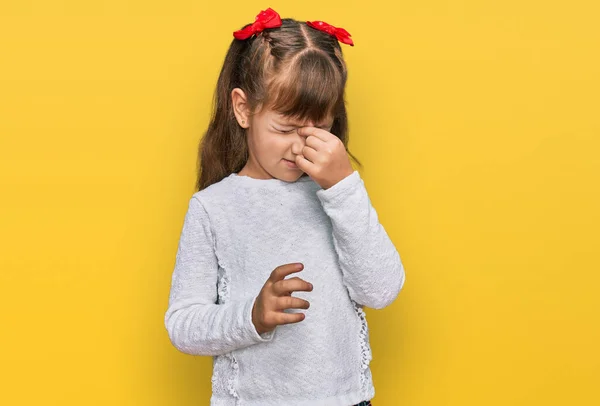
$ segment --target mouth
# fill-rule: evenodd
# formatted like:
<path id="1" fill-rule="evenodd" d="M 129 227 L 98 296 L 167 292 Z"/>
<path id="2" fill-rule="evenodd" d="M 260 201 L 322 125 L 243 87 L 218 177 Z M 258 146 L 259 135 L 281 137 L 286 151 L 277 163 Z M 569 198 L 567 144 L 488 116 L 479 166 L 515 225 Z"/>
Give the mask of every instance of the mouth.
<path id="1" fill-rule="evenodd" d="M 295 162 L 294 161 L 283 158 L 284 163 L 289 167 L 292 168 L 297 168 L 297 166 Z"/>

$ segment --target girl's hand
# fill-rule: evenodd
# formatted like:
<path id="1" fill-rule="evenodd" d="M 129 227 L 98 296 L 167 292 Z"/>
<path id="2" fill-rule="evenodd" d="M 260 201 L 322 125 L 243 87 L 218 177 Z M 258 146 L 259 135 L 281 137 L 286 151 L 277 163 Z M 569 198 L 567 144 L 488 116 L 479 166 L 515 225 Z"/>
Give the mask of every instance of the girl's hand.
<path id="1" fill-rule="evenodd" d="M 295 162 L 298 167 L 307 174 L 324 189 L 327 189 L 354 172 L 344 145 L 340 139 L 326 130 L 315 127 L 301 127 L 296 131 L 302 136 L 306 137 L 304 146 L 301 153 L 295 157 Z"/>
<path id="2" fill-rule="evenodd" d="M 295 297 L 290 296 L 293 291 L 312 291 L 313 285 L 297 277 L 288 279 L 284 279 L 285 276 L 303 269 L 303 265 L 298 263 L 291 263 L 282 265 L 274 269 L 269 278 L 264 285 L 255 301 L 252 311 L 252 321 L 258 333 L 261 334 L 272 330 L 278 325 L 300 322 L 306 317 L 303 313 L 286 313 L 282 310 L 289 308 L 297 308 L 308 309 L 310 305 L 308 301 Z"/>

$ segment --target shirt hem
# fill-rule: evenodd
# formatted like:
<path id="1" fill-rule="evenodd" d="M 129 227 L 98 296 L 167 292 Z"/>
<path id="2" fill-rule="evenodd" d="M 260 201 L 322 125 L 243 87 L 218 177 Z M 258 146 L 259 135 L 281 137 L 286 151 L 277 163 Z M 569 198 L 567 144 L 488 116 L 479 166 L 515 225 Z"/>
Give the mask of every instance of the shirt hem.
<path id="1" fill-rule="evenodd" d="M 331 397 L 318 399 L 280 398 L 275 397 L 264 399 L 264 398 L 252 400 L 242 399 L 237 399 L 230 397 L 221 397 L 213 395 L 210 401 L 210 406 L 233 406 L 237 405 L 252 406 L 279 406 L 283 405 L 290 406 L 352 406 L 364 401 L 372 400 L 375 388 L 371 387 L 365 399 L 364 391 L 359 391 L 336 395 Z"/>

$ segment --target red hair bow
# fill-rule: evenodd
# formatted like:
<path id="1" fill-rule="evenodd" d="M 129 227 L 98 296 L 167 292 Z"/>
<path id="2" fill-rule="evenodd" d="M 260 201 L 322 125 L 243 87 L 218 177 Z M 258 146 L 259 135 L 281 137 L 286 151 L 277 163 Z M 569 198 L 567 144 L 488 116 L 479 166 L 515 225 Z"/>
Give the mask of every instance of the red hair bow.
<path id="1" fill-rule="evenodd" d="M 353 40 L 350 38 L 351 36 L 345 29 L 336 27 L 325 22 L 321 21 L 306 21 L 306 24 L 313 28 L 323 31 L 329 34 L 336 37 L 340 42 L 354 46 Z"/>
<path id="2" fill-rule="evenodd" d="M 260 12 L 255 18 L 255 22 L 243 29 L 234 32 L 233 34 L 236 39 L 244 40 L 248 38 L 257 33 L 262 32 L 266 28 L 273 28 L 281 26 L 282 22 L 280 17 L 278 13 L 271 8 L 269 8 Z"/>

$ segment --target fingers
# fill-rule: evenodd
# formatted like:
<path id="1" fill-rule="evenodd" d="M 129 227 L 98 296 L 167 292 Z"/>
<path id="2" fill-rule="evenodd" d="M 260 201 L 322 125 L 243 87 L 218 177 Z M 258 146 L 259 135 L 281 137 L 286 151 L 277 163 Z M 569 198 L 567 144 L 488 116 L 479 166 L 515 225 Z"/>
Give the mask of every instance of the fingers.
<path id="1" fill-rule="evenodd" d="M 269 280 L 273 283 L 284 279 L 288 275 L 292 274 L 292 273 L 301 271 L 303 268 L 303 263 L 291 263 L 287 264 L 281 265 L 274 269 L 270 275 Z"/>
<path id="2" fill-rule="evenodd" d="M 307 309 L 310 307 L 310 303 L 303 299 L 291 296 L 283 296 L 277 298 L 277 310 L 292 309 L 290 308 L 299 309 Z"/>
<path id="3" fill-rule="evenodd" d="M 287 275 L 304 270 L 303 263 L 292 263 L 282 265 L 274 269 L 259 296 L 261 300 L 256 300 L 259 304 L 256 317 L 255 317 L 253 308 L 253 319 L 259 320 L 258 325 L 265 326 L 264 331 L 270 331 L 277 325 L 295 323 L 299 322 L 305 319 L 305 314 L 298 312 L 290 313 L 283 311 L 286 309 L 307 309 L 311 306 L 309 302 L 301 298 L 290 296 L 293 291 L 312 291 L 314 286 L 310 283 L 298 277 L 284 279 Z"/>
<path id="4" fill-rule="evenodd" d="M 302 156 L 303 156 L 310 161 L 314 163 L 315 163 L 316 160 L 318 156 L 318 151 L 313 148 L 309 146 L 305 146 L 302 150 Z"/>
<path id="5" fill-rule="evenodd" d="M 313 174 L 318 167 L 317 165 L 312 162 L 302 155 L 296 155 L 295 160 L 295 162 L 299 169 L 300 169 L 304 172 L 309 174 Z"/>
<path id="6" fill-rule="evenodd" d="M 277 317 L 276 323 L 279 325 L 295 323 L 299 322 L 305 319 L 305 317 L 304 313 L 277 313 L 276 319 Z"/>
<path id="7" fill-rule="evenodd" d="M 306 145 L 318 151 L 319 149 L 326 148 L 328 144 L 327 142 L 315 136 L 310 135 L 306 137 L 305 138 L 305 145 Z"/>
<path id="8" fill-rule="evenodd" d="M 297 129 L 297 132 L 299 135 L 308 137 L 308 136 L 312 135 L 319 139 L 323 141 L 327 141 L 332 134 L 327 131 L 317 127 L 308 126 L 306 127 L 302 127 Z"/>
<path id="9" fill-rule="evenodd" d="M 298 277 L 286 279 L 275 282 L 272 287 L 274 294 L 278 296 L 285 295 L 294 291 L 312 291 L 314 286 L 310 283 Z"/>

